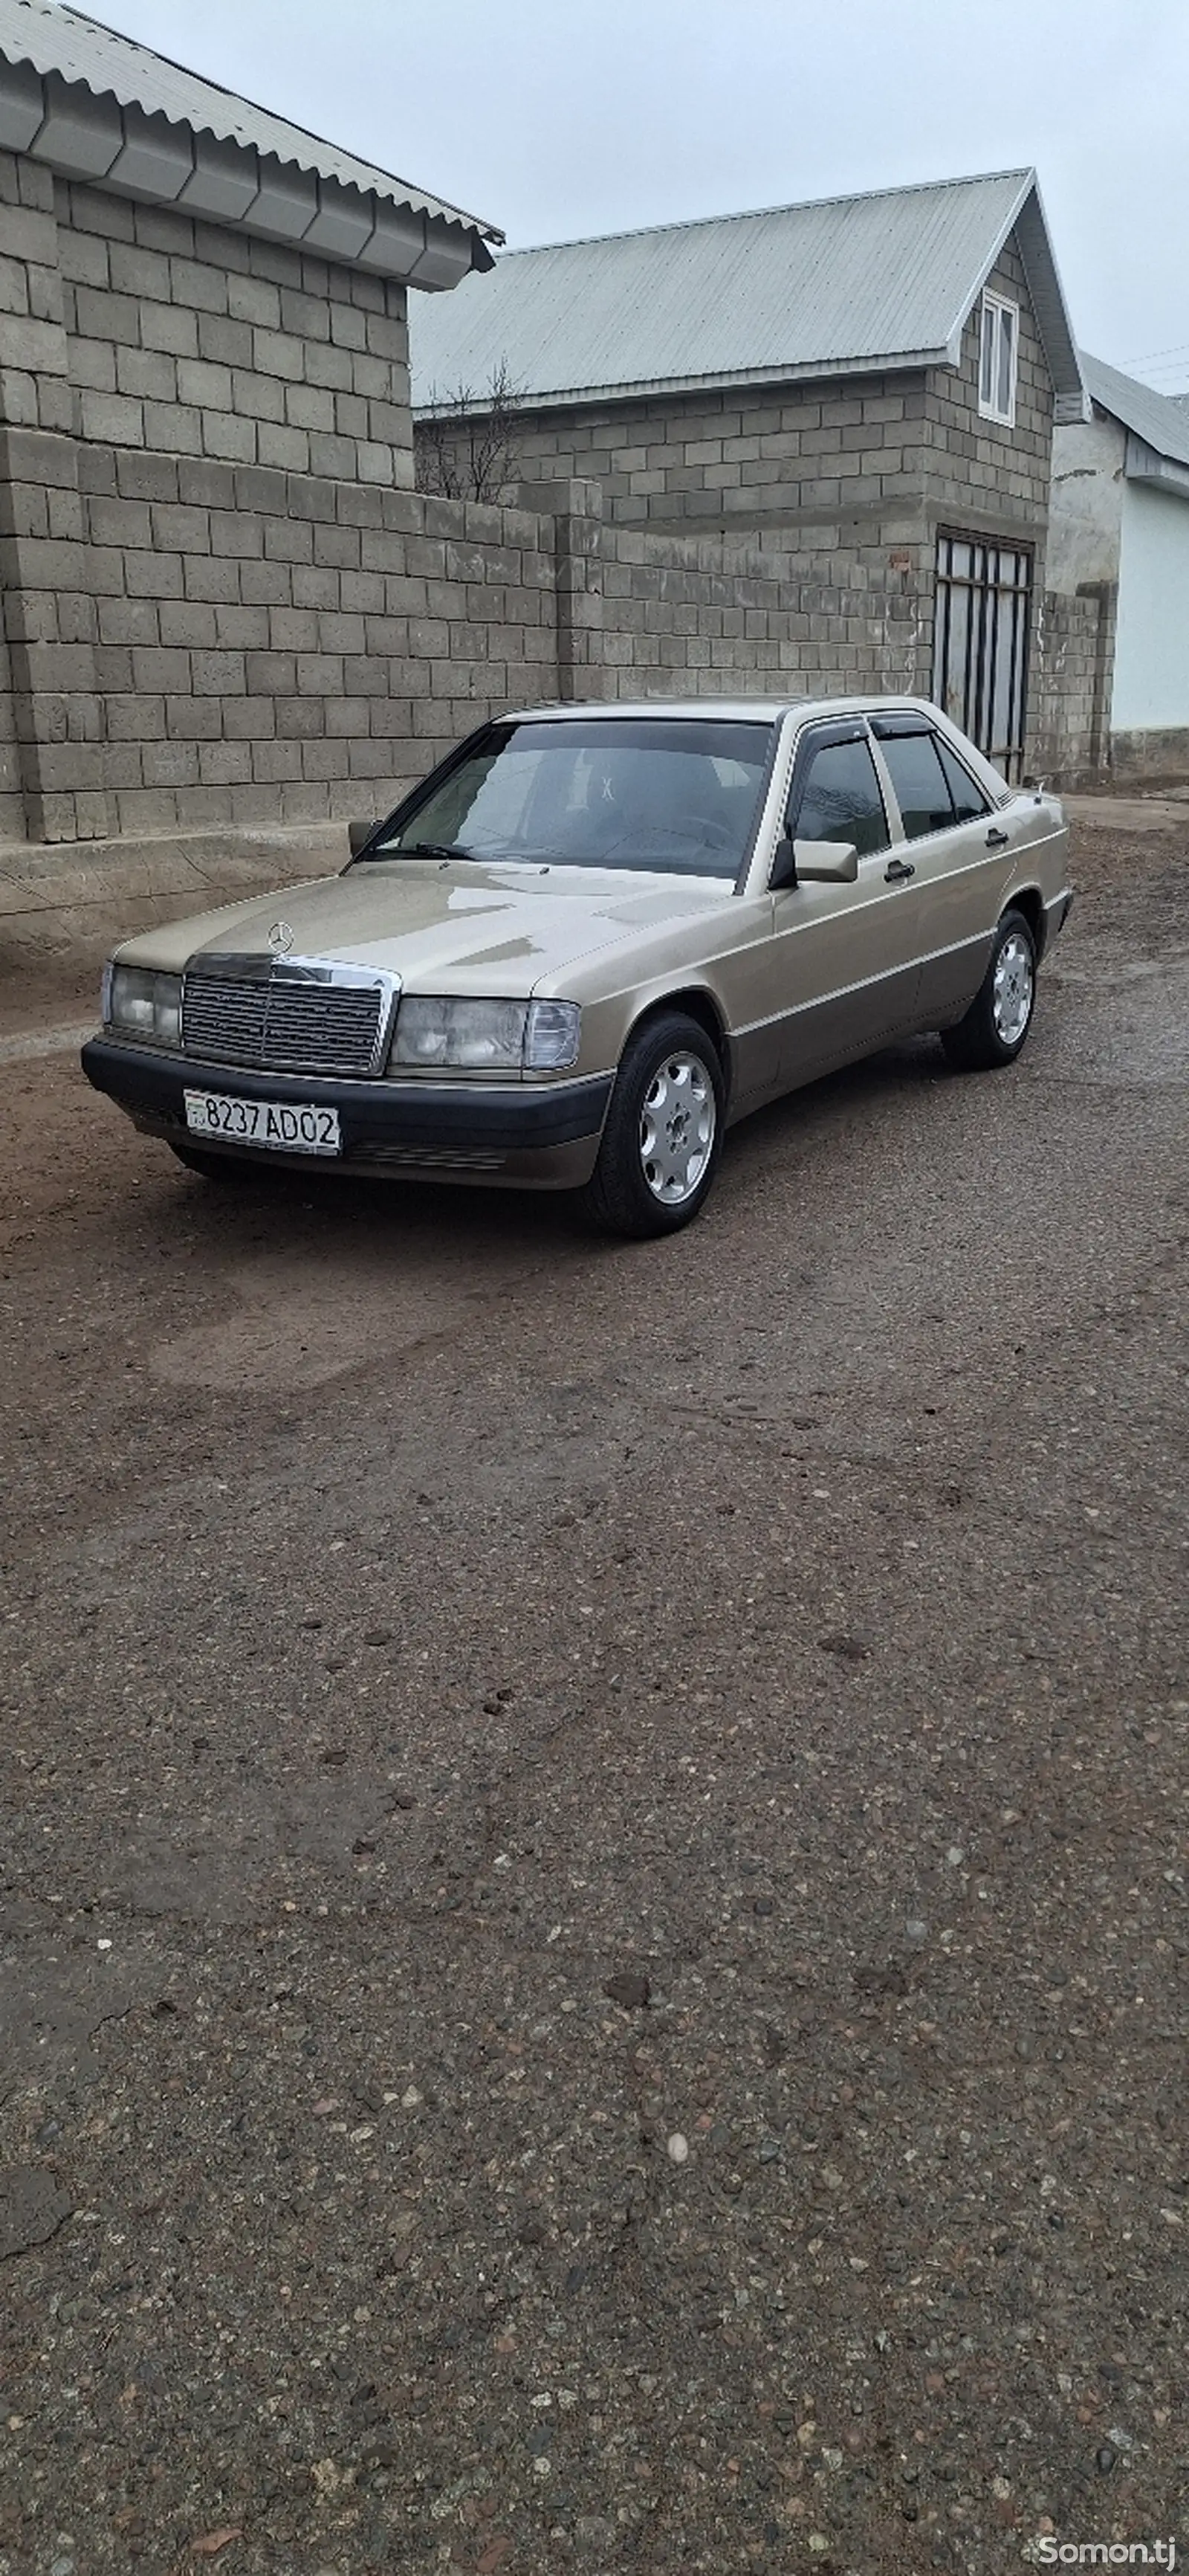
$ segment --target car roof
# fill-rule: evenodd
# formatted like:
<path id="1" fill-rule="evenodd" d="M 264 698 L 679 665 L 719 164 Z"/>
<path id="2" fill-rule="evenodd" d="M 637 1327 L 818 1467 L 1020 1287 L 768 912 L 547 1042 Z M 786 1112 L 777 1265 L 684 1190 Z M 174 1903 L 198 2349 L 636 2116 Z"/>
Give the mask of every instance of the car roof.
<path id="1" fill-rule="evenodd" d="M 888 695 L 874 691 L 860 696 L 784 697 L 773 696 L 656 698 L 637 701 L 606 701 L 554 703 L 506 710 L 503 721 L 615 720 L 619 718 L 682 718 L 772 722 L 790 714 L 836 717 L 862 713 L 874 707 L 909 709 L 935 716 L 941 712 L 928 701 L 902 694 Z"/>
<path id="2" fill-rule="evenodd" d="M 996 767 L 933 701 L 905 693 L 883 693 L 875 689 L 862 695 L 717 697 L 699 696 L 631 701 L 572 702 L 508 710 L 500 721 L 564 722 L 572 719 L 610 721 L 623 717 L 651 719 L 710 719 L 733 722 L 777 722 L 792 715 L 805 722 L 868 715 L 875 711 L 908 712 L 925 716 L 959 747 L 962 756 L 994 802 L 1007 803 L 1014 792 Z"/>

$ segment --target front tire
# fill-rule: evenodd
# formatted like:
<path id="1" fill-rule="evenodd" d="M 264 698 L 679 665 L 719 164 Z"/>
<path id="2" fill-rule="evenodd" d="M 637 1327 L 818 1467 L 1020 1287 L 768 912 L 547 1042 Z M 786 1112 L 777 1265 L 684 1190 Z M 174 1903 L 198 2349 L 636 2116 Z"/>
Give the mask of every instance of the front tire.
<path id="1" fill-rule="evenodd" d="M 1030 926 L 1023 913 L 1009 908 L 997 926 L 988 967 L 978 994 L 962 1020 L 942 1033 L 942 1044 L 949 1061 L 960 1070 L 991 1070 L 1014 1063 L 1025 1043 L 1034 1012 L 1036 985 L 1036 943 Z"/>
<path id="2" fill-rule="evenodd" d="M 647 1020 L 629 1039 L 620 1063 L 594 1174 L 581 1195 L 586 1211 L 602 1230 L 638 1240 L 673 1233 L 695 1218 L 710 1191 L 720 1152 L 725 1110 L 725 1086 L 719 1053 L 700 1022 L 674 1009 Z"/>

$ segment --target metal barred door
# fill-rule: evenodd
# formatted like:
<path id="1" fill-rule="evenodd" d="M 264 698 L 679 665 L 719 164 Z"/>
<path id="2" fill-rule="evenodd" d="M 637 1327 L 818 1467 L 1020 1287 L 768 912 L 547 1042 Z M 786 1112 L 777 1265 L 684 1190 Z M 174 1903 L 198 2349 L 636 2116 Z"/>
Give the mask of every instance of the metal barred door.
<path id="1" fill-rule="evenodd" d="M 938 539 L 935 609 L 933 699 L 1014 784 L 1020 781 L 1024 752 L 1032 567 L 1031 551 L 978 538 L 942 534 Z"/>

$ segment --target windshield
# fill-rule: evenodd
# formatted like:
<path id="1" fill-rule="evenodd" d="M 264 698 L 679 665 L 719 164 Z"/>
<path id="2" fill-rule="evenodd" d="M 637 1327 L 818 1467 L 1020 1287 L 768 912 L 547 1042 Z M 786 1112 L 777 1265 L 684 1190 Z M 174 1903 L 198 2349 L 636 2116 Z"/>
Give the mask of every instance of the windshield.
<path id="1" fill-rule="evenodd" d="M 774 729 L 771 723 L 706 719 L 623 718 L 504 722 L 491 727 L 459 762 L 406 801 L 366 853 L 370 859 L 402 854 L 646 871 L 735 879 L 745 855 L 759 807 Z"/>

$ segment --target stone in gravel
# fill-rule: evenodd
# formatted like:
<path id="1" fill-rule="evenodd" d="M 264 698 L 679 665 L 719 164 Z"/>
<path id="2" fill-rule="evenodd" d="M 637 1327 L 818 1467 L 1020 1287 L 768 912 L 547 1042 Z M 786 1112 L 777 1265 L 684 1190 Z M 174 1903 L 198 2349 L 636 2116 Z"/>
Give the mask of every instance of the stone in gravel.
<path id="1" fill-rule="evenodd" d="M 330 1767 L 339 1767 L 345 1764 L 349 1758 L 346 1749 L 329 1749 L 323 1751 L 320 1758 L 322 1765 Z"/>
<path id="2" fill-rule="evenodd" d="M 365 1632 L 364 1643 L 370 1647 L 381 1647 L 391 1642 L 393 1631 L 388 1627 L 375 1627 Z"/>
<path id="3" fill-rule="evenodd" d="M 867 1658 L 872 1653 L 872 1641 L 865 1633 L 836 1631 L 825 1634 L 817 1641 L 820 1650 L 830 1653 L 843 1660 L 857 1661 Z"/>
<path id="4" fill-rule="evenodd" d="M 1118 2454 L 1113 2445 L 1108 2442 L 1100 2445 L 1095 2456 L 1095 2465 L 1098 2472 L 1104 2475 L 1110 2473 L 1116 2465 Z"/>
<path id="5" fill-rule="evenodd" d="M 317 1615 L 310 1614 L 303 1616 L 300 1624 L 303 1630 L 318 1631 L 323 1627 L 323 1620 Z"/>
<path id="6" fill-rule="evenodd" d="M 667 2152 L 671 2161 L 678 2165 L 682 2165 L 687 2161 L 689 2153 L 688 2140 L 680 2133 L 672 2133 L 667 2142 Z"/>
<path id="7" fill-rule="evenodd" d="M 49 2241 L 73 2210 L 74 2203 L 70 2193 L 62 2189 L 48 2172 L 36 2167 L 11 2167 L 0 2170 L 0 2258 L 18 2254 Z"/>
<path id="8" fill-rule="evenodd" d="M 642 2009 L 648 2006 L 651 1993 L 650 1979 L 645 1974 L 633 1972 L 618 1972 L 605 1979 L 602 1990 L 604 1995 L 626 2009 Z"/>
<path id="9" fill-rule="evenodd" d="M 905 1938 L 916 1946 L 927 1938 L 928 1928 L 927 1924 L 924 1920 L 917 1918 L 907 1918 L 905 1925 Z"/>

